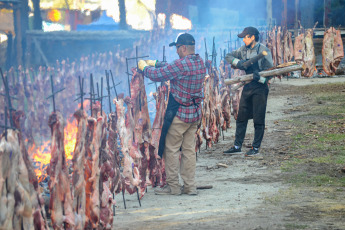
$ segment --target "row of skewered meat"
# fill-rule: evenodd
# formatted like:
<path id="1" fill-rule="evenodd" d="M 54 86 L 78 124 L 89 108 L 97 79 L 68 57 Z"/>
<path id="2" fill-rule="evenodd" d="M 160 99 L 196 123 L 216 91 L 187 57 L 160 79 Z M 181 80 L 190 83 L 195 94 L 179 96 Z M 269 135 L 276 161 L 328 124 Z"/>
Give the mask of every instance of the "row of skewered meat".
<path id="1" fill-rule="evenodd" d="M 271 28 L 273 29 L 267 32 L 266 46 L 271 50 L 274 66 L 280 65 L 294 60 L 298 63 L 304 63 L 305 69 L 301 72 L 302 76 L 311 77 L 314 75 L 316 58 L 315 55 L 315 51 L 313 39 L 316 23 L 314 27 L 309 29 L 304 29 L 301 25 L 300 27 L 299 34 L 295 34 L 294 43 L 293 43 L 292 34 L 285 27 L 282 32 L 281 26 Z M 344 50 L 340 30 L 337 30 L 333 27 L 325 30 L 323 38 L 322 53 L 322 59 L 323 69 L 327 75 L 335 75 L 336 70 L 344 56 Z"/>

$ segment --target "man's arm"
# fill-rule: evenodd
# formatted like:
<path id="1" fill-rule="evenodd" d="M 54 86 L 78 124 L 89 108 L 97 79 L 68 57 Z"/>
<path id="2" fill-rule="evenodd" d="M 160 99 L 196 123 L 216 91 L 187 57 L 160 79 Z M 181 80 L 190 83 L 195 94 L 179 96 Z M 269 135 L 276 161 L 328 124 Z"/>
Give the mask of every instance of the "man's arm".
<path id="1" fill-rule="evenodd" d="M 262 60 L 262 67 L 261 65 L 262 70 L 266 70 L 272 68 L 273 66 L 273 62 L 272 55 L 269 49 L 267 48 L 264 50 L 268 53 Z"/>
<path id="2" fill-rule="evenodd" d="M 228 63 L 232 65 L 234 60 L 237 59 L 242 59 L 241 54 L 241 50 L 240 50 L 241 48 L 238 49 L 233 51 L 227 54 L 226 53 L 225 59 Z"/>
<path id="3" fill-rule="evenodd" d="M 177 60 L 176 59 L 173 63 L 165 65 L 164 67 L 159 68 L 149 67 L 149 66 L 144 69 L 144 76 L 148 77 L 150 80 L 158 82 L 166 81 L 171 80 L 179 76 L 184 70 L 183 66 L 181 62 L 181 59 Z"/>

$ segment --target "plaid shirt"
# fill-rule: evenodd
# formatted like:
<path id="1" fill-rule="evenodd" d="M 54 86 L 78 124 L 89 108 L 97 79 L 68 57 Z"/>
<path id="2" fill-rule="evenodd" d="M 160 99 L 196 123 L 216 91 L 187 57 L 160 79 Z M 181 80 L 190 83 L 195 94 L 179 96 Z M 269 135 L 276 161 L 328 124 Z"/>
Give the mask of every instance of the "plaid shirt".
<path id="1" fill-rule="evenodd" d="M 201 107 L 200 103 L 203 99 L 203 86 L 206 70 L 203 60 L 198 54 L 193 55 L 188 55 L 181 59 L 176 60 L 172 63 L 160 68 L 149 67 L 149 66 L 144 69 L 144 75 L 153 81 L 161 82 L 170 80 L 170 92 L 174 98 L 180 105 L 180 106 L 176 115 L 179 119 L 187 123 L 192 123 L 201 119 Z"/>

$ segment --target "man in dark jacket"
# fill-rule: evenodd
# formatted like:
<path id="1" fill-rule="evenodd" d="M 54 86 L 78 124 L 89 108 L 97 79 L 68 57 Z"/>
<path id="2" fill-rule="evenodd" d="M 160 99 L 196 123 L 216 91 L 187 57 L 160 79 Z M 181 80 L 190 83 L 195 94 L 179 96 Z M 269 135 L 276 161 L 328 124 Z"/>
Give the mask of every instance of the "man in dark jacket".
<path id="1" fill-rule="evenodd" d="M 176 46 L 176 51 L 180 59 L 178 59 L 171 63 L 163 66 L 155 60 L 140 60 L 138 64 L 139 69 L 143 71 L 145 77 L 157 82 L 170 81 L 170 90 L 169 99 L 164 119 L 158 153 L 160 157 L 164 156 L 167 185 L 161 188 L 155 188 L 155 194 L 160 195 L 181 195 L 181 190 L 178 175 L 179 171 L 184 184 L 184 188 L 182 193 L 193 195 L 197 194 L 195 179 L 196 158 L 195 153 L 195 134 L 201 118 L 201 108 L 200 103 L 203 97 L 203 86 L 206 70 L 203 60 L 198 54 L 195 54 L 195 41 L 192 35 L 185 33 L 177 35 L 177 39 L 168 46 Z M 182 148 L 181 162 L 179 162 L 180 148 Z"/>
<path id="2" fill-rule="evenodd" d="M 238 116 L 236 122 L 236 129 L 234 145 L 223 153 L 229 155 L 235 154 L 241 152 L 241 149 L 246 132 L 248 120 L 253 118 L 255 132 L 252 147 L 245 155 L 249 157 L 259 154 L 259 150 L 264 135 L 265 123 L 265 118 L 267 102 L 267 98 L 269 90 L 266 78 L 260 76 L 258 72 L 271 68 L 273 65 L 272 57 L 269 49 L 259 42 L 259 31 L 253 27 L 246 27 L 242 33 L 238 34 L 238 38 L 242 38 L 245 45 L 234 51 L 226 55 L 225 60 L 235 68 L 243 70 L 248 74 L 253 74 L 253 80 L 244 86 L 240 102 Z M 263 52 L 261 51 L 265 51 L 269 54 L 245 69 L 244 65 L 245 61 L 250 59 Z"/>

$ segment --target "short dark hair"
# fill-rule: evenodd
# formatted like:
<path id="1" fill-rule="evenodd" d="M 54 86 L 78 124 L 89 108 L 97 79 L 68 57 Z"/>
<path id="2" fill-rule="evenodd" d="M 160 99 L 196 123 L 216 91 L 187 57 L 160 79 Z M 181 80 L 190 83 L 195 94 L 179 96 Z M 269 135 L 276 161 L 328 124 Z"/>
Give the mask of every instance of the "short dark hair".
<path id="1" fill-rule="evenodd" d="M 255 41 L 258 42 L 259 40 L 259 34 L 254 34 L 255 38 Z"/>

